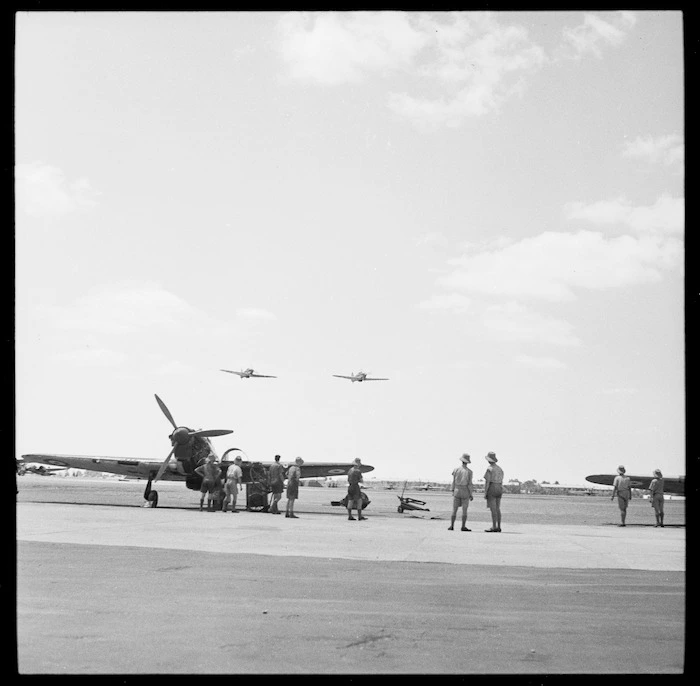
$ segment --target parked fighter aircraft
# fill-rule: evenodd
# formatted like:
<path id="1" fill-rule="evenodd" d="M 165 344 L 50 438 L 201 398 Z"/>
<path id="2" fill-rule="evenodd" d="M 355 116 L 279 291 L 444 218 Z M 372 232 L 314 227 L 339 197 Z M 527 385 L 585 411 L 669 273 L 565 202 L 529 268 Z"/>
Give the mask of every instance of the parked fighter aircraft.
<path id="1" fill-rule="evenodd" d="M 52 475 L 56 472 L 66 468 L 64 467 L 47 467 L 41 464 L 37 465 L 37 464 L 26 463 L 21 460 L 16 460 L 16 470 L 18 475 L 23 475 L 27 473 L 32 473 L 44 476 L 48 476 Z"/>
<path id="2" fill-rule="evenodd" d="M 220 370 L 229 373 L 235 374 L 242 378 L 249 378 L 253 377 L 258 378 L 277 378 L 276 376 L 264 375 L 260 374 L 256 374 L 252 368 L 247 368 L 246 370 L 236 371 L 222 369 Z"/>
<path id="3" fill-rule="evenodd" d="M 663 477 L 664 483 L 664 492 L 667 494 L 685 495 L 685 475 L 676 477 Z M 652 476 L 638 476 L 628 475 L 630 479 L 631 488 L 641 489 L 644 490 L 649 488 L 651 481 L 656 477 Z M 605 485 L 612 486 L 616 474 L 603 474 L 599 475 L 590 475 L 585 477 L 588 482 Z"/>
<path id="4" fill-rule="evenodd" d="M 219 459 L 208 438 L 234 433 L 229 429 L 193 430 L 185 426 L 178 426 L 167 407 L 156 394 L 156 401 L 174 429 L 169 436 L 172 448 L 164 462 L 146 459 L 46 454 L 29 454 L 21 456 L 24 460 L 64 468 L 73 468 L 118 474 L 131 479 L 146 479 L 147 483 L 143 496 L 147 506 L 156 507 L 158 502 L 158 494 L 151 486 L 159 480 L 184 481 L 187 488 L 198 491 L 203 478 L 195 472 L 196 467 L 204 463 L 209 456 L 213 455 L 221 468 L 223 478 L 233 461 L 232 453 L 239 453 L 246 458 L 241 464 L 243 480 L 250 492 L 254 488 L 260 497 L 262 510 L 266 497 L 267 470 L 272 462 L 251 462 L 240 448 L 228 448 Z M 302 479 L 315 477 L 336 476 L 346 474 L 352 466 L 352 462 L 306 462 L 300 467 Z M 360 468 L 363 473 L 373 471 L 373 466 L 363 464 Z"/>
<path id="5" fill-rule="evenodd" d="M 337 378 L 342 378 L 351 380 L 353 383 L 357 381 L 358 382 L 380 380 L 390 380 L 387 378 L 372 378 L 367 376 L 367 373 L 360 371 L 356 374 L 351 374 L 350 376 L 338 375 L 332 375 Z"/>

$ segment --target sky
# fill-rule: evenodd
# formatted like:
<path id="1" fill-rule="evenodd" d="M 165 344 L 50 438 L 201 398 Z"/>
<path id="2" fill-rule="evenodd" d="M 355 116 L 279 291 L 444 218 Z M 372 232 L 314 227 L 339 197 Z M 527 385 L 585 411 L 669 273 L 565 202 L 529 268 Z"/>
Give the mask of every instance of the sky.
<path id="1" fill-rule="evenodd" d="M 495 451 L 507 479 L 582 483 L 588 474 L 611 473 L 622 463 L 631 474 L 685 474 L 684 171 L 683 15 L 680 11 L 540 12 L 291 12 L 19 12 L 15 18 L 15 453 L 49 453 L 166 459 L 172 428 L 153 397 L 160 396 L 180 426 L 234 429 L 233 435 L 211 439 L 218 452 L 237 446 L 252 460 L 363 460 L 377 479 L 449 480 L 462 452 L 470 453 L 476 479 L 482 476 L 487 451 Z M 390 381 L 355 383 L 332 376 L 361 370 Z M 244 379 L 219 371 L 250 368 L 275 379 Z"/>

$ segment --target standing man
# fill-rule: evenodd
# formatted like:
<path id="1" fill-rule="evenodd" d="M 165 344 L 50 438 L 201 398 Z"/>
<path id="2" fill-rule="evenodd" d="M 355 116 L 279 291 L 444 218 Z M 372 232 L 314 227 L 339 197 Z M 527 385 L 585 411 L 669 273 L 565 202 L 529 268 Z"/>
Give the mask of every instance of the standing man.
<path id="1" fill-rule="evenodd" d="M 294 513 L 294 503 L 298 496 L 299 486 L 301 474 L 301 467 L 305 461 L 300 457 L 295 458 L 295 464 L 289 467 L 287 475 L 288 479 L 287 488 L 287 493 L 286 518 L 298 518 Z"/>
<path id="2" fill-rule="evenodd" d="M 220 486 L 220 478 L 221 470 L 215 460 L 215 456 L 210 453 L 207 457 L 205 463 L 194 470 L 195 472 L 203 477 L 202 483 L 200 489 L 201 496 L 200 501 L 200 511 L 203 511 L 203 505 L 205 494 L 207 495 L 207 511 L 213 511 L 213 501 L 215 493 Z"/>
<path id="3" fill-rule="evenodd" d="M 613 492 L 611 498 L 612 502 L 617 494 L 621 518 L 621 523 L 617 526 L 625 527 L 627 508 L 631 498 L 631 482 L 630 477 L 625 476 L 626 471 L 624 466 L 620 465 L 617 470 L 619 475 L 614 478 L 613 485 Z"/>
<path id="4" fill-rule="evenodd" d="M 226 476 L 225 491 L 225 498 L 222 511 L 226 512 L 228 507 L 229 497 L 231 500 L 231 513 L 237 513 L 236 509 L 237 497 L 239 490 L 242 490 L 242 470 L 241 466 L 242 458 L 237 455 L 234 460 L 234 464 L 229 466 Z"/>
<path id="5" fill-rule="evenodd" d="M 275 455 L 274 460 L 276 461 L 269 467 L 269 477 L 268 484 L 272 494 L 272 502 L 268 511 L 273 514 L 281 514 L 278 505 L 284 489 L 284 468 L 282 464 L 280 464 L 280 455 Z"/>
<path id="6" fill-rule="evenodd" d="M 458 508 L 462 506 L 462 522 L 461 531 L 472 531 L 466 527 L 469 502 L 473 500 L 473 471 L 466 466 L 470 463 L 470 456 L 465 453 L 460 457 L 461 465 L 453 470 L 452 475 L 453 506 L 449 529 L 447 530 L 453 530 Z"/>
<path id="7" fill-rule="evenodd" d="M 362 514 L 362 493 L 359 484 L 364 480 L 360 469 L 361 463 L 360 458 L 355 458 L 352 466 L 348 473 L 348 487 L 347 502 L 348 520 L 355 520 L 351 513 L 354 506 L 357 510 L 357 519 L 361 521 L 366 519 Z"/>
<path id="8" fill-rule="evenodd" d="M 651 504 L 654 509 L 656 518 L 656 527 L 664 528 L 664 480 L 661 472 L 659 469 L 655 469 L 653 473 L 655 478 L 651 481 L 649 489 Z"/>
<path id="9" fill-rule="evenodd" d="M 485 482 L 485 496 L 487 503 L 487 508 L 490 509 L 492 518 L 492 528 L 484 530 L 487 532 L 501 532 L 501 513 L 500 506 L 503 489 L 503 481 L 504 473 L 502 469 L 496 464 L 498 460 L 494 452 L 489 452 L 485 458 L 489 463 L 489 465 L 484 476 Z"/>

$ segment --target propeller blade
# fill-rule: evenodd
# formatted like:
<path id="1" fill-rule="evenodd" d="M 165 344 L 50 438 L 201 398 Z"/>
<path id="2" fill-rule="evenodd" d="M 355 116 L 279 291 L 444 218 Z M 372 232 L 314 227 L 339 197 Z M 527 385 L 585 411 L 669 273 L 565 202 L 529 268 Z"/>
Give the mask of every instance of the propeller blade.
<path id="1" fill-rule="evenodd" d="M 233 433 L 233 430 L 221 430 L 214 429 L 210 430 L 202 430 L 190 431 L 189 436 L 208 437 L 221 436 Z"/>
<path id="2" fill-rule="evenodd" d="M 171 457 L 175 451 L 175 447 L 173 447 L 163 463 L 161 465 L 157 474 L 153 480 L 153 482 L 158 481 L 162 476 L 164 472 Z"/>
<path id="3" fill-rule="evenodd" d="M 165 415 L 172 425 L 174 429 L 177 429 L 178 427 L 167 407 L 161 399 L 160 399 L 156 393 L 155 397 L 161 409 Z"/>

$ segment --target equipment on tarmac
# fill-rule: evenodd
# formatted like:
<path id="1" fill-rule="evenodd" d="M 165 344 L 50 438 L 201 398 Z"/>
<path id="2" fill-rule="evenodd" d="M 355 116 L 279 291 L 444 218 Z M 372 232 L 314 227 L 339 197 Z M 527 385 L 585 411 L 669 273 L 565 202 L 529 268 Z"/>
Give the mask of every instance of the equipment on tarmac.
<path id="1" fill-rule="evenodd" d="M 396 495 L 400 499 L 400 504 L 398 507 L 398 512 L 402 513 L 406 510 L 410 510 L 429 511 L 429 508 L 421 507 L 427 502 L 411 498 L 404 497 L 407 481 L 404 485 L 401 496 Z"/>
<path id="2" fill-rule="evenodd" d="M 246 509 L 250 511 L 260 511 L 267 512 L 269 508 L 268 499 L 268 476 L 265 467 L 259 462 L 255 462 L 250 465 L 250 482 L 246 484 Z"/>
<path id="3" fill-rule="evenodd" d="M 361 490 L 361 509 L 364 510 L 371 502 L 364 490 Z M 348 496 L 346 495 L 342 500 L 338 501 L 331 501 L 331 506 L 341 506 L 347 508 Z"/>

